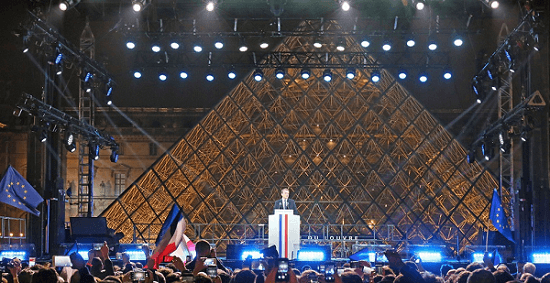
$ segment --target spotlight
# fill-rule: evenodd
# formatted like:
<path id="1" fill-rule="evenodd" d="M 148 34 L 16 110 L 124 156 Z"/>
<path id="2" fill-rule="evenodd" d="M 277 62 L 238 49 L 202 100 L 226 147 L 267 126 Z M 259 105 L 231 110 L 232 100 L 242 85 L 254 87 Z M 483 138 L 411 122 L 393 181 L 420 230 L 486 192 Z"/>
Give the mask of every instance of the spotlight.
<path id="1" fill-rule="evenodd" d="M 224 42 L 223 38 L 219 37 L 215 40 L 214 45 L 216 49 L 222 49 L 224 46 Z"/>
<path id="2" fill-rule="evenodd" d="M 228 78 L 232 80 L 236 78 L 236 71 L 233 69 L 231 69 L 228 73 Z"/>
<path id="3" fill-rule="evenodd" d="M 63 59 L 63 54 L 59 52 L 56 56 L 56 57 L 54 61 L 55 64 L 57 65 L 61 64 L 61 63 Z"/>
<path id="4" fill-rule="evenodd" d="M 201 40 L 196 40 L 194 44 L 193 45 L 193 50 L 197 53 L 203 52 L 201 51 L 203 50 L 202 43 L 199 41 Z"/>
<path id="5" fill-rule="evenodd" d="M 420 74 L 419 77 L 419 81 L 423 83 L 427 82 L 428 78 L 427 74 L 424 72 Z"/>
<path id="6" fill-rule="evenodd" d="M 267 49 L 269 46 L 269 44 L 266 37 L 262 37 L 262 39 L 260 41 L 259 45 L 261 49 Z"/>
<path id="7" fill-rule="evenodd" d="M 432 51 L 435 51 L 438 47 L 437 43 L 434 39 L 430 39 L 428 43 L 428 49 Z"/>
<path id="8" fill-rule="evenodd" d="M 391 50 L 392 47 L 391 42 L 391 41 L 387 39 L 385 40 L 384 41 L 382 47 L 383 50 L 387 52 Z"/>
<path id="9" fill-rule="evenodd" d="M 407 47 L 414 47 L 416 43 L 415 39 L 413 39 L 415 38 L 411 36 L 406 39 L 406 43 Z"/>
<path id="10" fill-rule="evenodd" d="M 170 44 L 170 47 L 175 50 L 179 49 L 180 45 L 177 41 L 178 40 L 172 40 Z"/>
<path id="11" fill-rule="evenodd" d="M 316 48 L 322 48 L 322 44 L 321 39 L 318 35 L 314 40 L 313 45 Z"/>
<path id="12" fill-rule="evenodd" d="M 255 81 L 260 82 L 263 78 L 263 73 L 261 69 L 256 69 L 253 76 Z"/>
<path id="13" fill-rule="evenodd" d="M 398 72 L 398 78 L 402 80 L 406 79 L 407 75 L 407 74 L 406 70 L 402 69 L 401 68 Z"/>
<path id="14" fill-rule="evenodd" d="M 283 79 L 285 75 L 285 71 L 284 68 L 280 67 L 278 67 L 275 72 L 275 75 L 277 79 Z"/>
<path id="15" fill-rule="evenodd" d="M 379 82 L 381 78 L 381 74 L 378 70 L 374 70 L 373 72 L 372 70 L 371 76 L 371 80 L 373 83 L 377 83 Z"/>
<path id="16" fill-rule="evenodd" d="M 146 0 L 133 0 L 132 3 L 132 8 L 134 12 L 139 12 L 143 10 L 145 6 Z"/>
<path id="17" fill-rule="evenodd" d="M 60 64 L 56 65 L 56 75 L 61 75 L 63 72 L 63 64 Z"/>
<path id="18" fill-rule="evenodd" d="M 336 47 L 337 50 L 340 51 L 345 51 L 346 46 L 345 41 L 346 40 L 342 37 L 341 36 L 338 40 Z"/>
<path id="19" fill-rule="evenodd" d="M 327 68 L 323 72 L 323 78 L 325 82 L 330 82 L 332 79 L 332 74 L 331 70 Z"/>
<path id="20" fill-rule="evenodd" d="M 65 1 L 61 1 L 59 5 L 59 9 L 62 11 L 66 11 L 71 8 L 77 5 L 80 1 L 81 0 L 63 0 Z"/>
<path id="21" fill-rule="evenodd" d="M 341 7 L 343 11 L 349 11 L 350 7 L 350 5 L 348 1 L 344 1 L 341 3 Z"/>
<path id="22" fill-rule="evenodd" d="M 467 155 L 467 162 L 471 164 L 472 163 L 474 163 L 476 158 L 476 150 L 470 150 Z"/>
<path id="23" fill-rule="evenodd" d="M 523 130 L 520 135 L 520 138 L 522 142 L 524 142 L 528 141 L 528 135 L 527 131 Z"/>
<path id="24" fill-rule="evenodd" d="M 444 70 L 443 73 L 443 78 L 447 80 L 451 79 L 452 77 L 452 73 L 450 69 L 448 68 Z"/>
<path id="25" fill-rule="evenodd" d="M 114 163 L 116 163 L 118 160 L 119 155 L 118 154 L 118 148 L 116 147 L 112 147 L 111 150 L 110 161 Z"/>
<path id="26" fill-rule="evenodd" d="M 73 142 L 72 144 L 67 144 L 69 145 L 65 144 L 65 146 L 66 150 L 72 153 L 75 152 L 76 148 L 76 146 Z"/>
<path id="27" fill-rule="evenodd" d="M 453 44 L 457 47 L 458 47 L 462 46 L 464 42 L 463 41 L 462 37 L 460 35 L 456 34 L 455 35 L 453 38 Z"/>
<path id="28" fill-rule="evenodd" d="M 126 46 L 128 50 L 129 49 L 131 50 L 135 48 L 136 46 L 135 42 L 133 40 L 129 40 L 126 42 Z"/>
<path id="29" fill-rule="evenodd" d="M 180 77 L 181 79 L 185 79 L 188 78 L 188 74 L 185 70 L 181 70 L 183 71 L 180 71 Z"/>
<path id="30" fill-rule="evenodd" d="M 206 10 L 210 12 L 214 10 L 215 6 L 215 5 L 214 1 L 208 1 L 207 5 L 206 6 Z"/>
<path id="31" fill-rule="evenodd" d="M 155 44 L 152 45 L 151 50 L 156 53 L 160 52 L 161 48 L 160 45 L 159 45 L 155 43 Z"/>
<path id="32" fill-rule="evenodd" d="M 134 78 L 138 79 L 142 77 L 142 72 L 139 70 L 135 70 L 133 74 Z"/>
<path id="33" fill-rule="evenodd" d="M 496 76 L 498 77 L 494 77 L 496 78 L 492 80 L 491 84 L 491 88 L 493 91 L 497 91 L 500 87 L 501 86 L 501 82 L 500 77 Z"/>
<path id="34" fill-rule="evenodd" d="M 346 77 L 351 80 L 351 79 L 355 78 L 355 69 L 353 68 L 348 68 L 346 72 Z"/>
<path id="35" fill-rule="evenodd" d="M 92 159 L 97 160 L 99 159 L 99 152 L 100 148 L 99 145 L 98 145 L 94 143 L 90 143 L 89 146 L 89 154 Z"/>
<path id="36" fill-rule="evenodd" d="M 301 77 L 305 80 L 309 79 L 309 78 L 311 74 L 309 69 L 307 68 L 305 68 L 301 70 Z"/>
<path id="37" fill-rule="evenodd" d="M 111 80 L 109 80 L 109 81 L 105 86 L 105 93 L 107 97 L 110 97 L 112 93 L 113 89 L 113 84 Z"/>
<path id="38" fill-rule="evenodd" d="M 46 128 L 45 130 L 44 128 L 40 130 L 39 137 L 40 142 L 44 143 L 47 139 L 47 135 Z"/>
<path id="39" fill-rule="evenodd" d="M 370 46 L 371 42 L 369 37 L 368 36 L 364 36 L 360 43 L 360 45 L 364 48 L 368 48 Z"/>
<path id="40" fill-rule="evenodd" d="M 239 47 L 239 51 L 242 52 L 246 52 L 248 49 L 245 38 L 243 38 L 245 37 L 241 38 Z"/>
<path id="41" fill-rule="evenodd" d="M 213 74 L 209 72 L 208 74 L 207 72 L 206 79 L 206 80 L 210 82 L 214 80 L 214 78 L 215 78 Z"/>
<path id="42" fill-rule="evenodd" d="M 494 152 L 493 145 L 493 141 L 487 138 L 486 138 L 482 144 L 481 146 L 482 154 L 483 155 L 485 160 L 488 161 L 493 158 Z"/>
<path id="43" fill-rule="evenodd" d="M 166 73 L 162 72 L 160 72 L 158 77 L 160 81 L 165 81 L 167 80 L 167 76 Z"/>
<path id="44" fill-rule="evenodd" d="M 111 100 L 107 100 L 106 104 L 109 106 L 113 105 L 112 104 L 112 101 Z"/>
<path id="45" fill-rule="evenodd" d="M 424 9 L 425 5 L 425 4 L 424 0 L 418 0 L 415 7 L 416 7 L 417 11 L 418 9 L 419 11 Z"/>
<path id="46" fill-rule="evenodd" d="M 493 9 L 497 9 L 499 6 L 499 2 L 497 1 L 489 1 L 489 6 Z"/>

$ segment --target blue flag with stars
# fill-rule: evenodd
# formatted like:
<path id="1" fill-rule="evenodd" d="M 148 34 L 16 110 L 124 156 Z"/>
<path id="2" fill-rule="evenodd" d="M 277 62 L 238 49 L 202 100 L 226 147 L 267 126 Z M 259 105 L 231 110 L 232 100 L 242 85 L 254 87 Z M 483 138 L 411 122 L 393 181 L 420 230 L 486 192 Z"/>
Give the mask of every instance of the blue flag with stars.
<path id="1" fill-rule="evenodd" d="M 494 227 L 504 236 L 511 242 L 516 243 L 513 239 L 512 233 L 510 228 L 508 224 L 508 220 L 504 212 L 500 198 L 496 189 L 494 189 L 491 206 L 490 215 L 490 219 Z"/>
<path id="2" fill-rule="evenodd" d="M 39 217 L 40 213 L 36 208 L 43 200 L 40 194 L 10 165 L 0 182 L 1 193 L 0 191 L 0 201 L 33 214 Z"/>

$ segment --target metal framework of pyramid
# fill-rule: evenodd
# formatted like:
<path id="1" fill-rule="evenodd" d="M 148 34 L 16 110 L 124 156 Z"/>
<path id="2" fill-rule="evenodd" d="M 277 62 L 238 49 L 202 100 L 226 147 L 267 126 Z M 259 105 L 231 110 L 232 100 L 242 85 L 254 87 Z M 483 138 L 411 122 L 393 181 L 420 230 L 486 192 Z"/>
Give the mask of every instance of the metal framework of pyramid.
<path id="1" fill-rule="evenodd" d="M 107 218 L 108 226 L 125 235 L 121 242 L 154 242 L 164 220 L 175 202 L 181 207 L 188 222 L 187 235 L 192 239 L 200 238 L 213 239 L 220 250 L 233 240 L 266 236 L 268 231 L 259 228 L 273 211 L 274 200 L 280 198 L 280 188 L 289 188 L 301 215 L 302 233 L 359 235 L 361 239 L 377 239 L 397 246 L 403 242 L 423 244 L 435 242 L 456 248 L 457 238 L 461 246 L 479 244 L 482 228 L 487 227 L 492 190 L 498 187 L 498 181 L 480 165 L 467 163 L 465 150 L 435 118 L 387 72 L 383 70 L 381 82 L 372 84 L 369 69 L 357 70 L 356 78 L 349 80 L 341 69 L 333 69 L 333 79 L 329 84 L 320 77 L 324 69 L 313 69 L 311 79 L 302 80 L 299 69 L 288 69 L 284 79 L 276 80 L 273 69 L 267 69 L 263 81 L 257 82 L 249 75 L 188 133 L 162 156 L 114 201 L 101 215 Z M 288 37 L 276 49 L 280 51 L 312 52 L 313 48 L 304 38 Z M 351 51 L 364 52 L 352 37 L 347 37 L 347 43 Z M 346 56 L 332 56 L 328 60 L 336 64 Z M 337 23 L 329 23 L 325 29 L 339 29 Z M 307 59 L 323 61 L 324 57 Z"/>

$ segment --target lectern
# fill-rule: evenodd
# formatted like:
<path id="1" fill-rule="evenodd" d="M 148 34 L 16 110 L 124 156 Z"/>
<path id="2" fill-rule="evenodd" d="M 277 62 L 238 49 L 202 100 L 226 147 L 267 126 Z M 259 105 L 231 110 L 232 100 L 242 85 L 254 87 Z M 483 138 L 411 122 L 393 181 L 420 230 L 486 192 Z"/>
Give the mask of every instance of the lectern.
<path id="1" fill-rule="evenodd" d="M 298 250 L 300 249 L 300 215 L 293 215 L 293 210 L 276 209 L 273 215 L 269 215 L 268 223 L 269 225 L 269 236 L 268 240 L 269 246 L 276 245 L 280 257 L 285 258 L 292 259 L 296 258 Z"/>

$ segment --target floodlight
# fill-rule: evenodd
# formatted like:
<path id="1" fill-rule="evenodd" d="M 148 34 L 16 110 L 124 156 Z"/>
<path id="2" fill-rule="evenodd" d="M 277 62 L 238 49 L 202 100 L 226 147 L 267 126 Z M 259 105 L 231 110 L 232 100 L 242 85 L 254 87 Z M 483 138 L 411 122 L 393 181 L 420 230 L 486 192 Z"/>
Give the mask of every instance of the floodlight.
<path id="1" fill-rule="evenodd" d="M 301 73 L 301 77 L 305 80 L 309 79 L 310 75 L 311 75 L 310 70 L 307 68 L 303 68 L 305 69 L 302 69 Z"/>
<path id="2" fill-rule="evenodd" d="M 236 78 L 236 71 L 233 69 L 231 69 L 228 73 L 228 78 L 232 80 Z"/>
<path id="3" fill-rule="evenodd" d="M 193 50 L 198 53 L 201 52 L 202 52 L 203 49 L 202 44 L 200 40 L 196 40 L 194 44 L 193 45 Z"/>
<path id="4" fill-rule="evenodd" d="M 206 6 L 206 10 L 210 12 L 214 10 L 215 6 L 215 5 L 214 1 L 208 1 L 207 5 Z"/>
<path id="5" fill-rule="evenodd" d="M 171 41 L 170 46 L 171 48 L 175 50 L 179 49 L 180 45 L 177 40 L 175 40 L 175 39 Z"/>
<path id="6" fill-rule="evenodd" d="M 382 47 L 383 50 L 386 51 L 386 52 L 391 50 L 392 46 L 391 41 L 387 39 L 385 40 L 384 41 Z"/>
<path id="7" fill-rule="evenodd" d="M 448 68 L 444 70 L 443 73 L 443 78 L 447 80 L 451 79 L 452 77 L 452 73 L 450 69 Z"/>
<path id="8" fill-rule="evenodd" d="M 215 48 L 218 49 L 222 49 L 224 46 L 224 42 L 223 38 L 219 37 L 217 38 L 216 39 L 214 43 Z"/>
<path id="9" fill-rule="evenodd" d="M 380 81 L 381 77 L 381 75 L 379 71 L 378 70 L 374 70 L 373 72 L 372 70 L 371 77 L 371 81 L 374 83 L 378 83 Z"/>
<path id="10" fill-rule="evenodd" d="M 428 78 L 427 74 L 424 72 L 420 74 L 419 77 L 419 81 L 423 83 L 427 82 Z"/>
<path id="11" fill-rule="evenodd" d="M 207 72 L 206 79 L 206 80 L 210 82 L 214 80 L 215 78 L 213 74 L 209 72 L 208 74 Z"/>
<path id="12" fill-rule="evenodd" d="M 404 69 L 400 69 L 398 72 L 398 78 L 403 80 L 406 79 L 407 75 L 407 71 Z"/>
<path id="13" fill-rule="evenodd" d="M 154 43 L 151 47 L 151 50 L 156 53 L 160 52 L 161 48 L 160 45 L 159 45 L 155 43 L 155 45 Z"/>
<path id="14" fill-rule="evenodd" d="M 255 81 L 260 82 L 263 78 L 263 73 L 261 69 L 256 69 L 253 76 Z"/>
<path id="15" fill-rule="evenodd" d="M 406 39 L 406 43 L 407 47 L 414 47 L 416 43 L 415 39 L 413 39 L 415 38 L 411 36 Z"/>
<path id="16" fill-rule="evenodd" d="M 337 50 L 340 51 L 345 51 L 346 46 L 345 39 L 342 37 L 341 36 L 338 40 L 336 47 Z"/>
<path id="17" fill-rule="evenodd" d="M 368 36 L 364 36 L 360 43 L 360 45 L 364 48 L 368 48 L 370 46 L 371 42 L 370 38 Z"/>
<path id="18" fill-rule="evenodd" d="M 245 38 L 243 36 L 240 41 L 239 50 L 241 52 L 246 52 L 248 49 Z"/>
<path id="19" fill-rule="evenodd" d="M 138 79 L 142 77 L 142 72 L 139 70 L 135 70 L 133 74 L 134 78 Z"/>
<path id="20" fill-rule="evenodd" d="M 126 45 L 127 49 L 130 49 L 131 50 L 135 48 L 136 46 L 135 42 L 132 40 L 127 40 Z"/>
<path id="21" fill-rule="evenodd" d="M 167 79 L 168 78 L 166 73 L 162 72 L 158 74 L 160 75 L 158 76 L 160 81 L 166 81 Z"/>
<path id="22" fill-rule="evenodd" d="M 181 70 L 180 73 L 180 77 L 181 79 L 185 79 L 188 78 L 188 74 L 185 70 Z"/>
<path id="23" fill-rule="evenodd" d="M 419 11 L 424 9 L 425 5 L 425 4 L 424 0 L 417 0 L 416 6 L 415 6 L 418 11 L 419 9 Z"/>
<path id="24" fill-rule="evenodd" d="M 98 144 L 92 143 L 90 143 L 89 146 L 89 154 L 92 159 L 97 160 L 99 159 L 99 152 L 100 148 Z"/>
<path id="25" fill-rule="evenodd" d="M 351 80 L 351 79 L 355 78 L 355 69 L 353 68 L 348 68 L 346 72 L 346 77 Z"/>
<path id="26" fill-rule="evenodd" d="M 314 39 L 313 46 L 316 48 L 322 48 L 322 44 L 321 40 L 319 36 L 318 36 Z"/>
<path id="27" fill-rule="evenodd" d="M 260 41 L 259 45 L 261 49 L 267 49 L 269 46 L 269 42 L 268 42 L 266 37 L 262 37 L 262 39 Z"/>
<path id="28" fill-rule="evenodd" d="M 323 77 L 324 81 L 329 82 L 332 80 L 332 74 L 331 70 L 327 68 L 328 69 L 325 69 L 323 73 Z"/>
<path id="29" fill-rule="evenodd" d="M 145 8 L 146 0 L 133 0 L 132 3 L 132 8 L 134 12 L 139 12 L 141 11 Z"/>
<path id="30" fill-rule="evenodd" d="M 118 154 L 118 148 L 116 147 L 112 147 L 111 150 L 110 161 L 114 163 L 116 163 L 118 160 L 119 155 Z"/>
<path id="31" fill-rule="evenodd" d="M 456 34 L 455 34 L 453 38 L 453 44 L 457 47 L 458 47 L 462 46 L 464 42 L 462 37 L 460 35 Z"/>
<path id="32" fill-rule="evenodd" d="M 341 6 L 342 10 L 345 11 L 349 11 L 350 7 L 350 5 L 348 1 L 342 1 Z"/>
<path id="33" fill-rule="evenodd" d="M 280 67 L 278 67 L 275 72 L 275 75 L 277 79 L 281 79 L 284 78 L 285 74 L 285 72 L 284 68 Z"/>

